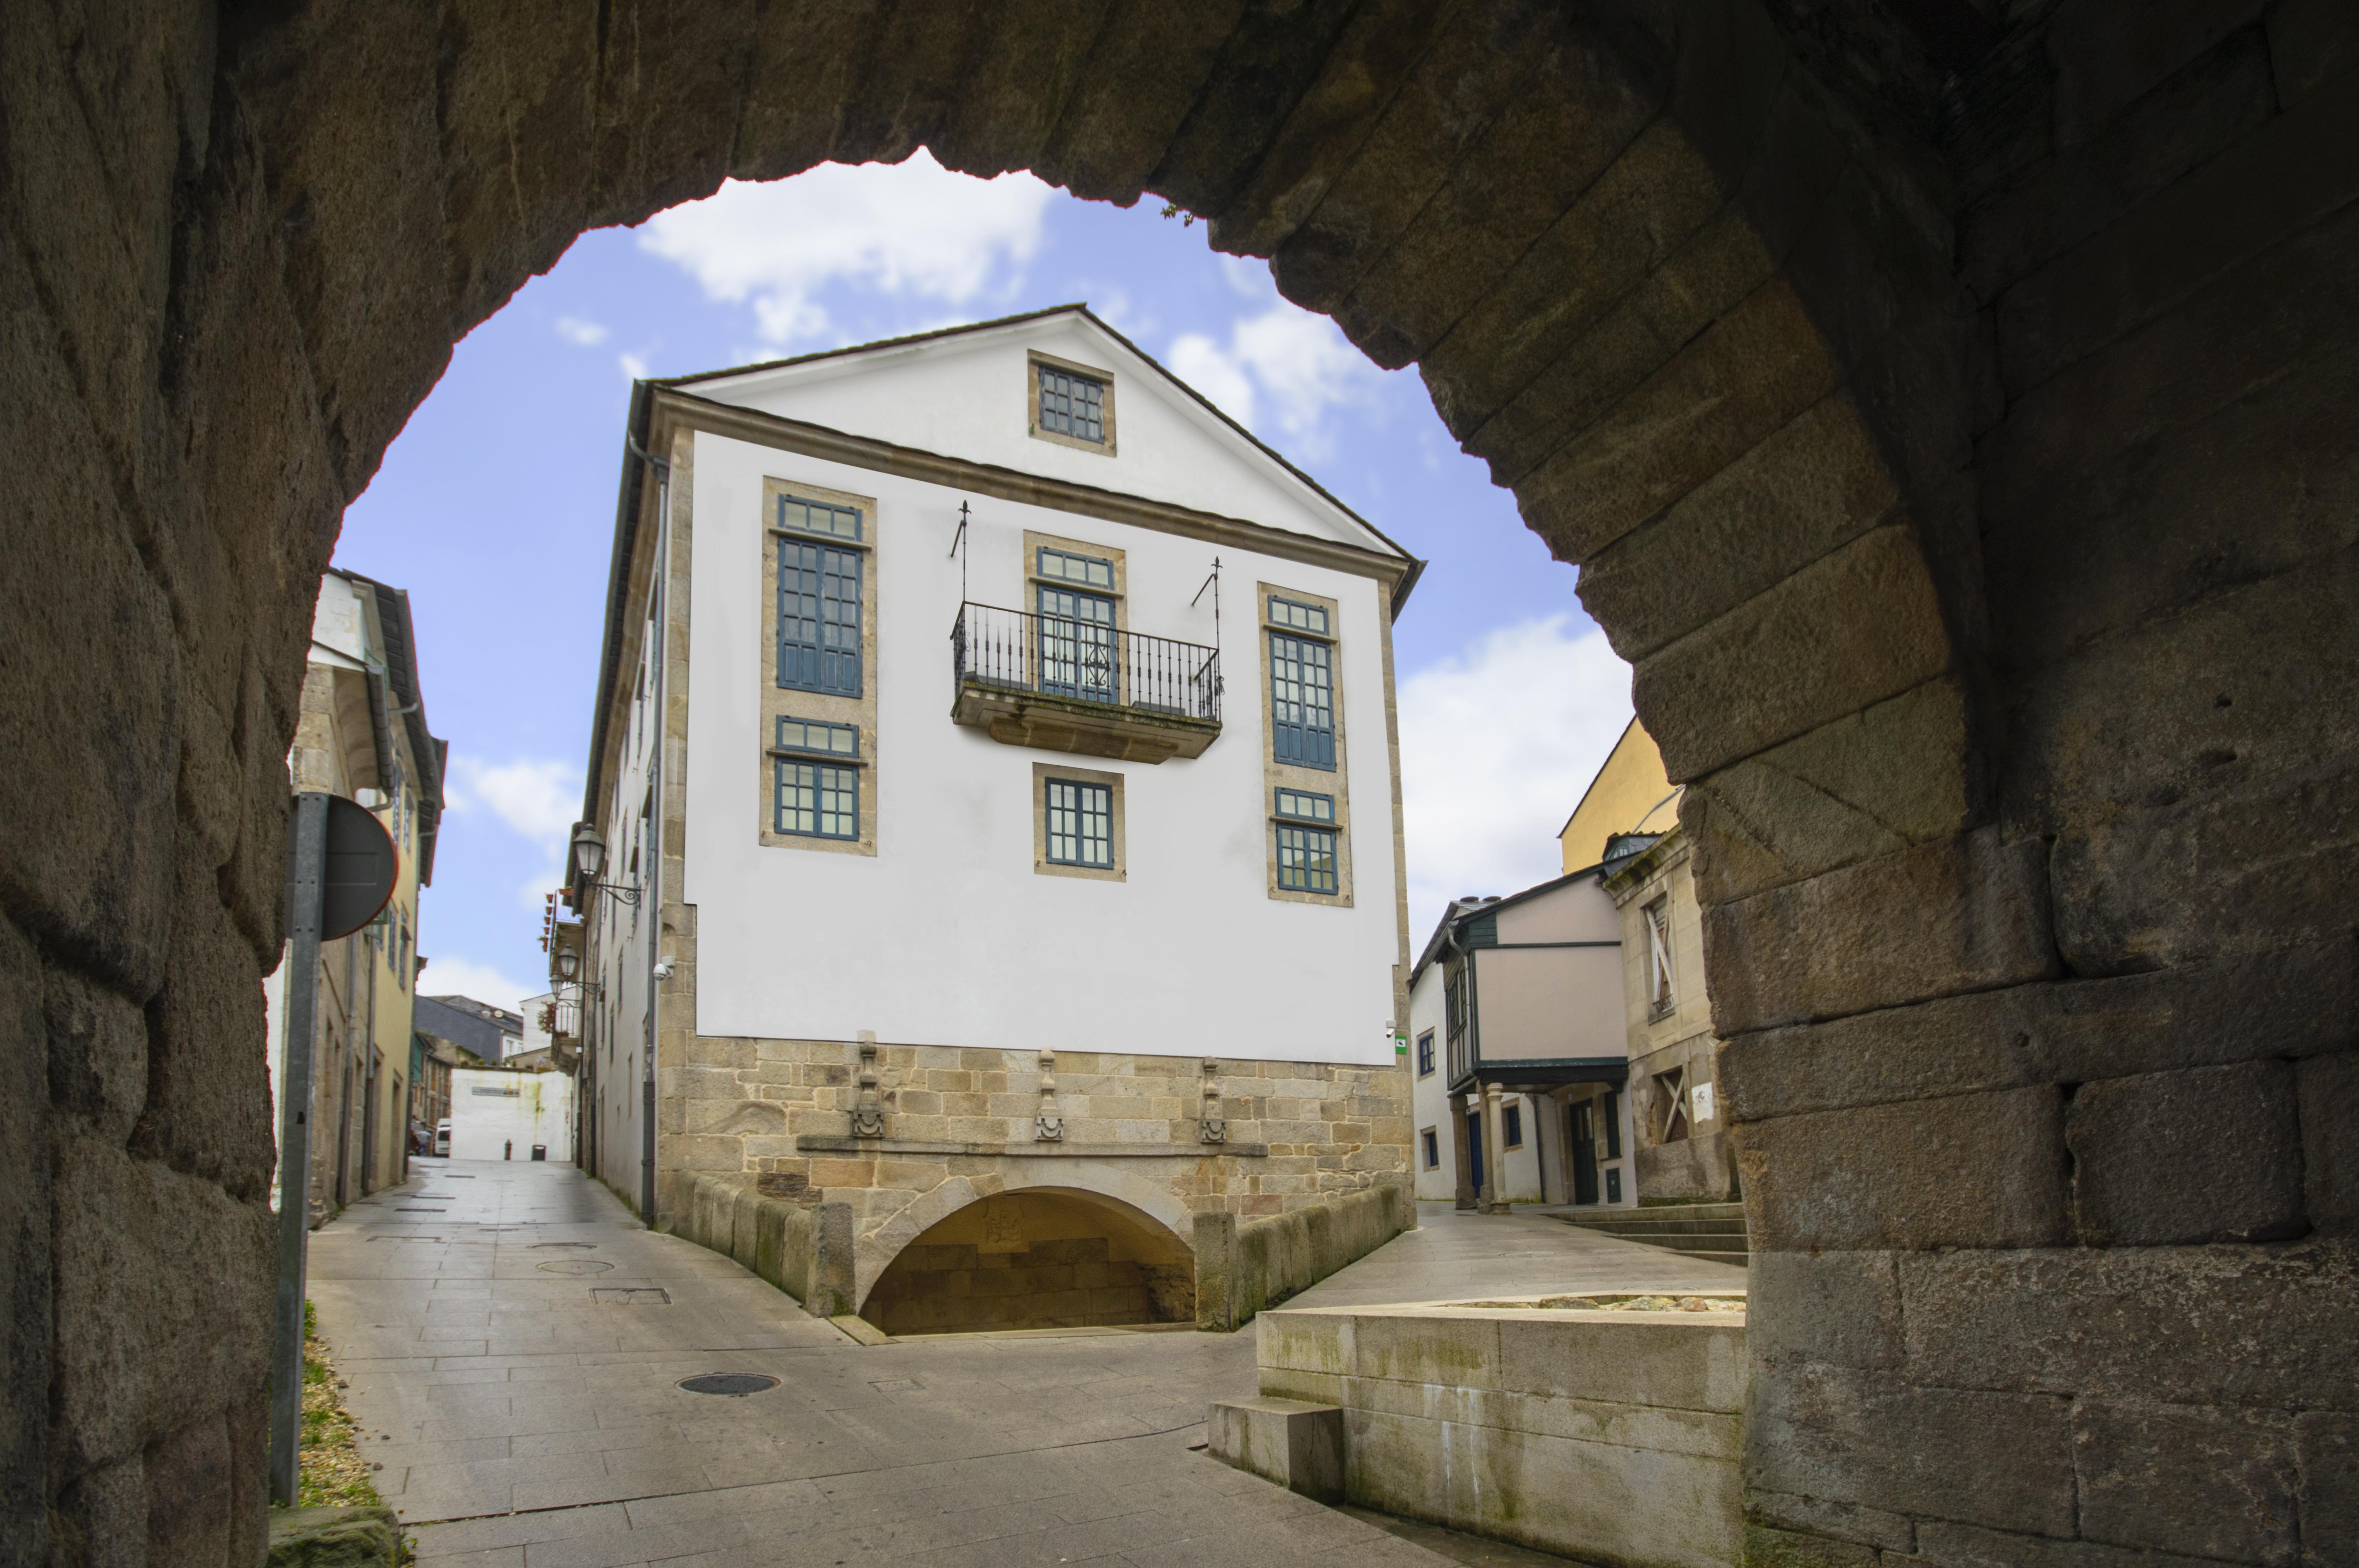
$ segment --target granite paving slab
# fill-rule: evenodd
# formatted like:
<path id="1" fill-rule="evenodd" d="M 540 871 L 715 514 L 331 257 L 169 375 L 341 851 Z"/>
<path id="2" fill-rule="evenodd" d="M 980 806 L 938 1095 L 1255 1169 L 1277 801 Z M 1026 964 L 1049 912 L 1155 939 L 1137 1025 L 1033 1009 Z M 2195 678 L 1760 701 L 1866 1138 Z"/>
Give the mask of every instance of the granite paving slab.
<path id="1" fill-rule="evenodd" d="M 423 1568 L 849 1567 L 886 1563 L 920 1568 L 1192 1568 L 1192 1564 L 1427 1568 L 1453 1560 L 1193 1453 L 1210 1400 L 1255 1391 L 1254 1336 L 1160 1333 L 939 1337 L 863 1346 L 723 1257 L 642 1227 L 613 1195 L 562 1163 L 418 1161 L 419 1178 L 350 1208 L 312 1238 L 310 1293 L 348 1381 L 347 1400 Z M 766 1373 L 778 1386 L 744 1397 L 694 1395 L 676 1386 L 685 1378 L 713 1371 Z M 592 1286 L 663 1290 L 669 1305 L 603 1304 L 590 1297 Z M 551 1273 L 551 1259 L 612 1263 L 596 1273 Z M 422 1190 L 438 1194 L 434 1217 L 398 1214 Z"/>

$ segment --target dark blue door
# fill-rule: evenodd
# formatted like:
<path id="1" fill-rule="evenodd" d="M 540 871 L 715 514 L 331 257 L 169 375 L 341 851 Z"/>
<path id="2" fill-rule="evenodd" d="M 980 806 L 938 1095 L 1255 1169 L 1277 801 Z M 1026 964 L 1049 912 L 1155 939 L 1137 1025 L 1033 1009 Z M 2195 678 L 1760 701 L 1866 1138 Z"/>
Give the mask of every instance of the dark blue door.
<path id="1" fill-rule="evenodd" d="M 1473 1190 L 1478 1195 L 1484 1180 L 1484 1145 L 1480 1113 L 1469 1113 L 1467 1119 L 1470 1180 Z"/>

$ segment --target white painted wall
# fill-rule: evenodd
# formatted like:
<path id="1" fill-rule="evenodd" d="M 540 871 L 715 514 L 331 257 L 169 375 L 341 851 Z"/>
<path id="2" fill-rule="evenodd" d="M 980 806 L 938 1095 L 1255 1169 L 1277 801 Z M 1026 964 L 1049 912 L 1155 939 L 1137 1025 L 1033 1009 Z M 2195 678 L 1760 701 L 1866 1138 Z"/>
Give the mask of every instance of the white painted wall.
<path id="1" fill-rule="evenodd" d="M 694 383 L 682 389 L 694 395 L 923 450 L 1170 503 L 1292 532 L 1376 549 L 1388 546 L 1174 384 L 1159 369 L 1075 312 L 959 335 Z M 1114 374 L 1116 448 L 1112 456 L 1034 438 L 1028 432 L 1027 364 L 1031 351 Z"/>
<path id="2" fill-rule="evenodd" d="M 601 990 L 584 996 L 582 1081 L 594 1095 L 595 1163 L 592 1173 L 636 1210 L 644 1186 L 644 1083 L 651 1045 L 649 970 L 659 925 L 650 879 L 656 857 L 639 821 L 658 758 L 655 716 L 658 708 L 652 636 L 641 636 L 641 666 L 621 673 L 619 773 L 601 829 L 608 846 L 607 887 L 640 892 L 634 905 L 600 892 L 584 915 Z M 637 870 L 629 865 L 634 843 L 639 850 Z"/>
<path id="3" fill-rule="evenodd" d="M 554 993 L 544 993 L 523 999 L 519 1005 L 519 1012 L 523 1022 L 522 1033 L 511 1044 L 506 1036 L 503 1040 L 504 1060 L 552 1045 L 551 1036 L 539 1026 L 543 1010 L 554 1004 Z"/>
<path id="4" fill-rule="evenodd" d="M 1416 1174 L 1416 1196 L 1421 1200 L 1453 1201 L 1457 1195 L 1453 1127 L 1446 1088 L 1447 1070 L 1446 1011 L 1442 967 L 1439 961 L 1429 964 L 1418 976 L 1410 996 L 1411 1070 L 1413 1075 L 1413 1119 L 1417 1133 L 1412 1151 Z M 1419 1075 L 1418 1040 L 1430 1032 L 1432 1038 L 1433 1072 Z M 1433 1130 L 1440 1163 L 1430 1169 L 1426 1164 L 1423 1131 Z"/>
<path id="5" fill-rule="evenodd" d="M 451 1075 L 451 1159 L 529 1161 L 533 1144 L 546 1145 L 550 1162 L 571 1158 L 573 1078 L 560 1072 L 536 1073 L 454 1068 Z"/>
<path id="6" fill-rule="evenodd" d="M 1399 962 L 1392 793 L 1381 662 L 1386 605 L 1376 579 L 835 464 L 707 433 L 696 437 L 685 899 L 698 906 L 700 1033 L 850 1041 L 867 1029 L 886 1043 L 1386 1063 L 1393 964 Z M 1126 551 L 1128 630 L 1209 644 L 1215 636 L 1211 594 L 1190 607 L 1217 554 L 1223 563 L 1224 733 L 1201 758 L 1148 765 L 1076 757 L 1075 763 L 1125 775 L 1127 881 L 1121 883 L 1034 874 L 1031 767 L 1057 754 L 1002 745 L 949 720 L 952 689 L 948 637 L 961 600 L 961 564 L 948 557 L 962 498 L 971 502 L 967 598 L 1025 608 L 1021 535 L 1027 528 Z M 766 475 L 876 497 L 878 734 L 862 740 L 875 762 L 875 857 L 759 847 L 755 834 L 768 805 L 758 770 L 761 645 L 770 587 L 759 568 Z M 1023 347 L 1005 344 L 927 365 L 914 359 L 826 391 L 764 395 L 776 410 L 931 448 L 1135 490 L 1160 468 L 1167 498 L 1214 511 L 1275 514 L 1340 536 L 1342 518 L 1264 483 L 1235 449 L 1197 439 L 1177 410 L 1120 384 L 1116 460 L 1024 436 Z M 1254 585 L 1261 579 L 1334 599 L 1341 604 L 1340 671 L 1354 907 L 1275 902 L 1266 895 L 1262 683 Z M 971 416 L 1015 431 L 984 439 L 965 428 Z M 1068 344 L 1065 356 L 1097 363 L 1095 347 Z"/>

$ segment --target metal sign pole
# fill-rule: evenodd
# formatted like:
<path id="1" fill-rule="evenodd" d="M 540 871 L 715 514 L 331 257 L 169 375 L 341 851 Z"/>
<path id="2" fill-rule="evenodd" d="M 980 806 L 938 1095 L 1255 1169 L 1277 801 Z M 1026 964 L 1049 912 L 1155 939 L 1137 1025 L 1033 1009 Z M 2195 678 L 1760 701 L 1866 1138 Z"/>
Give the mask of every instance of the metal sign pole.
<path id="1" fill-rule="evenodd" d="M 296 1499 L 299 1461 L 310 1171 L 309 1112 L 311 1098 L 317 991 L 327 860 L 329 795 L 309 791 L 296 796 L 291 814 L 287 910 L 288 966 L 280 1092 L 279 1262 L 272 1366 L 269 1484 L 273 1501 L 291 1507 Z"/>

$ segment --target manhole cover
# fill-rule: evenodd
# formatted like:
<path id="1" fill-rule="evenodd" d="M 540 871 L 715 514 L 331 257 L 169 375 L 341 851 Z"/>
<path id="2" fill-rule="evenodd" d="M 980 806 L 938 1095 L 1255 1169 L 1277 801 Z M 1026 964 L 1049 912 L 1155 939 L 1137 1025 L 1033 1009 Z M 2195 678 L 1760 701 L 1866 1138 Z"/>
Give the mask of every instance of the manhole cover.
<path id="1" fill-rule="evenodd" d="M 671 1303 L 668 1292 L 660 1288 L 592 1288 L 590 1294 L 594 1303 L 636 1305 L 663 1305 Z"/>
<path id="2" fill-rule="evenodd" d="M 766 1375 L 740 1373 L 719 1373 L 689 1378 L 680 1381 L 677 1387 L 692 1393 L 740 1397 L 766 1390 L 778 1385 L 779 1379 Z"/>
<path id="3" fill-rule="evenodd" d="M 572 1276 L 585 1276 L 611 1271 L 614 1266 L 605 1261 L 581 1260 L 560 1260 L 541 1263 L 536 1266 L 539 1271 Z"/>
<path id="4" fill-rule="evenodd" d="M 575 1241 L 560 1241 L 532 1244 L 534 1249 L 595 1249 L 595 1244 Z"/>

